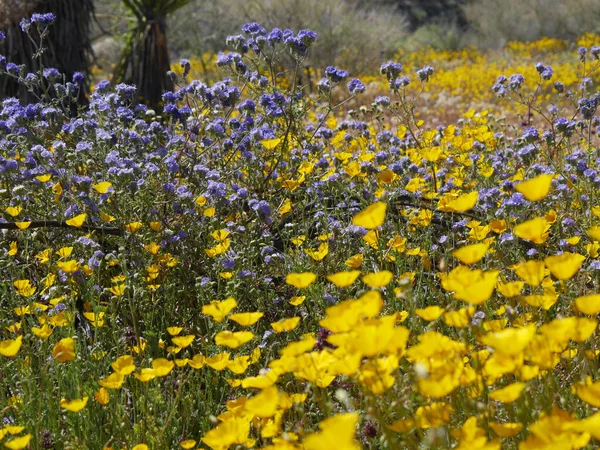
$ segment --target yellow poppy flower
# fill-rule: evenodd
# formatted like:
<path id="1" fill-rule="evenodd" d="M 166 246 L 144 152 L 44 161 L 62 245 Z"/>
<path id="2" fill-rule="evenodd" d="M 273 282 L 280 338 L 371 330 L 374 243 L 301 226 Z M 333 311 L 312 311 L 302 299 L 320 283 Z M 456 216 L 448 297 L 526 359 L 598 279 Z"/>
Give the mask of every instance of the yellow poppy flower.
<path id="1" fill-rule="evenodd" d="M 167 328 L 167 332 L 172 336 L 176 336 L 181 333 L 182 330 L 183 332 L 183 327 L 178 327 L 172 326 L 174 327 L 169 327 Z"/>
<path id="2" fill-rule="evenodd" d="M 74 227 L 79 228 L 83 225 L 87 217 L 87 213 L 82 213 L 66 221 L 66 224 Z"/>
<path id="3" fill-rule="evenodd" d="M 600 294 L 592 294 L 594 295 L 581 296 L 577 298 L 574 303 L 578 310 L 588 315 L 592 315 L 597 314 L 600 310 Z"/>
<path id="4" fill-rule="evenodd" d="M 32 434 L 28 434 L 21 437 L 15 438 L 5 443 L 4 446 L 10 450 L 19 450 L 24 449 L 28 446 L 31 439 L 32 439 Z"/>
<path id="5" fill-rule="evenodd" d="M 10 206 L 5 209 L 5 211 L 6 213 L 13 217 L 15 217 L 19 215 L 23 208 L 20 206 Z"/>
<path id="6" fill-rule="evenodd" d="M 342 288 L 347 287 L 353 284 L 360 275 L 360 270 L 354 270 L 352 271 L 342 272 L 338 272 L 334 274 L 327 276 L 327 279 L 336 286 Z"/>
<path id="7" fill-rule="evenodd" d="M 104 406 L 108 404 L 110 400 L 110 396 L 109 392 L 106 388 L 102 387 L 99 390 L 94 393 L 94 397 L 95 399 L 99 404 Z"/>
<path id="8" fill-rule="evenodd" d="M 211 301 L 211 303 L 207 305 L 203 305 L 202 309 L 202 313 L 211 317 L 218 323 L 222 322 L 229 312 L 233 310 L 237 306 L 237 302 L 234 298 L 230 297 L 222 301 Z"/>
<path id="9" fill-rule="evenodd" d="M 188 335 L 186 336 L 180 336 L 174 337 L 171 339 L 173 343 L 177 346 L 181 348 L 185 348 L 192 344 L 195 338 L 195 335 Z"/>
<path id="10" fill-rule="evenodd" d="M 258 417 L 265 418 L 272 417 L 276 412 L 278 407 L 280 396 L 278 390 L 275 386 L 271 386 L 264 389 L 257 395 L 247 400 L 245 404 L 245 410 Z"/>
<path id="11" fill-rule="evenodd" d="M 125 378 L 122 374 L 116 372 L 103 379 L 99 381 L 99 385 L 107 389 L 119 389 L 122 385 Z"/>
<path id="12" fill-rule="evenodd" d="M 383 202 L 376 202 L 368 207 L 364 210 L 357 214 L 353 217 L 352 222 L 355 226 L 359 226 L 368 229 L 373 229 L 378 227 L 382 225 L 385 219 L 387 204 Z"/>
<path id="13" fill-rule="evenodd" d="M 352 412 L 329 417 L 318 424 L 321 431 L 306 436 L 303 442 L 303 448 L 306 450 L 330 450 L 334 448 L 348 450 L 360 450 L 361 447 L 354 437 L 355 432 L 359 417 L 358 412 Z"/>
<path id="14" fill-rule="evenodd" d="M 448 202 L 445 206 L 445 210 L 451 212 L 465 212 L 473 209 L 478 200 L 478 195 L 479 195 L 477 191 L 474 191 L 467 194 L 463 194 L 455 199 Z"/>
<path id="15" fill-rule="evenodd" d="M 280 320 L 281 321 L 271 323 L 272 328 L 276 333 L 280 333 L 293 330 L 297 327 L 300 321 L 300 317 L 291 317 L 293 318 L 288 318 Z"/>
<path id="16" fill-rule="evenodd" d="M 129 355 L 125 355 L 120 357 L 114 362 L 111 365 L 114 371 L 120 375 L 125 376 L 130 374 L 134 371 L 136 367 L 134 363 L 134 358 Z"/>
<path id="17" fill-rule="evenodd" d="M 248 331 L 232 332 L 228 330 L 225 330 L 218 333 L 215 337 L 215 342 L 217 345 L 224 346 L 234 349 L 248 342 L 255 337 L 252 332 Z"/>
<path id="18" fill-rule="evenodd" d="M 561 280 L 567 280 L 573 277 L 579 270 L 585 258 L 582 254 L 566 252 L 564 254 L 545 257 L 544 262 L 554 276 Z"/>
<path id="19" fill-rule="evenodd" d="M 493 400 L 499 401 L 503 403 L 509 403 L 513 402 L 519 398 L 522 392 L 525 388 L 526 384 L 522 382 L 516 382 L 505 387 L 494 391 L 489 394 L 490 398 Z"/>
<path id="20" fill-rule="evenodd" d="M 74 360 L 76 356 L 75 353 L 75 342 L 73 338 L 64 338 L 57 342 L 54 347 L 52 353 L 52 357 L 59 362 L 63 363 Z"/>
<path id="21" fill-rule="evenodd" d="M 523 195 L 528 201 L 538 201 L 543 199 L 549 194 L 554 176 L 553 174 L 542 174 L 530 180 L 519 183 L 515 186 L 515 190 Z"/>
<path id="22" fill-rule="evenodd" d="M 362 265 L 364 258 L 363 254 L 358 253 L 352 256 L 345 261 L 345 265 L 353 269 L 358 269 Z"/>
<path id="23" fill-rule="evenodd" d="M 247 313 L 243 313 L 233 314 L 227 317 L 228 319 L 233 321 L 244 327 L 250 326 L 254 324 L 262 317 L 263 317 L 264 313 L 260 312 L 249 312 Z"/>
<path id="24" fill-rule="evenodd" d="M 427 321 L 433 321 L 438 319 L 445 311 L 445 309 L 438 306 L 431 306 L 421 309 L 417 308 L 415 311 L 416 315 Z"/>
<path id="25" fill-rule="evenodd" d="M 72 412 L 78 412 L 85 408 L 86 404 L 87 406 L 88 399 L 87 395 L 81 399 L 76 399 L 69 401 L 65 400 L 64 398 L 60 400 L 60 405 L 62 408 Z"/>
<path id="26" fill-rule="evenodd" d="M 511 266 L 511 269 L 515 271 L 516 274 L 528 284 L 532 286 L 539 286 L 544 278 L 545 276 L 545 264 L 541 261 L 530 260 L 519 264 L 515 266 Z"/>
<path id="27" fill-rule="evenodd" d="M 393 277 L 393 273 L 384 269 L 383 271 L 368 274 L 362 277 L 362 281 L 369 286 L 373 288 L 381 288 L 387 286 L 391 281 Z"/>
<path id="28" fill-rule="evenodd" d="M 10 340 L 5 340 L 0 342 L 0 355 L 7 357 L 12 357 L 16 356 L 22 345 L 22 341 L 23 337 L 24 336 L 20 335 L 14 339 Z"/>
<path id="29" fill-rule="evenodd" d="M 110 182 L 100 182 L 96 184 L 92 184 L 92 188 L 98 193 L 101 194 L 105 194 L 112 185 Z"/>
<path id="30" fill-rule="evenodd" d="M 481 260 L 485 255 L 489 248 L 489 245 L 482 243 L 475 243 L 477 244 L 468 245 L 460 248 L 453 251 L 451 254 L 464 264 L 474 264 Z"/>
<path id="31" fill-rule="evenodd" d="M 305 288 L 311 285 L 317 278 L 315 274 L 308 272 L 302 273 L 289 273 L 286 277 L 286 283 L 300 289 Z"/>
<path id="32" fill-rule="evenodd" d="M 294 306 L 298 306 L 302 304 L 305 301 L 306 297 L 307 296 L 295 296 L 290 298 L 289 303 Z"/>
<path id="33" fill-rule="evenodd" d="M 549 234 L 550 224 L 546 218 L 536 217 L 536 218 L 520 223 L 514 227 L 514 234 L 518 237 L 532 242 L 536 244 L 542 244 L 546 242 Z"/>

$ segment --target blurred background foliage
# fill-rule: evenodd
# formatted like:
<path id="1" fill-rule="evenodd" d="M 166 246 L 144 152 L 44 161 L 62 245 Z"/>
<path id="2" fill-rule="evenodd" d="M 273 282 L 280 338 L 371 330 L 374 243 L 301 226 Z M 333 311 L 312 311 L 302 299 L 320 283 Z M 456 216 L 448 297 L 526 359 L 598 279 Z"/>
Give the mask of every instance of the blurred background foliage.
<path id="1" fill-rule="evenodd" d="M 600 31 L 600 3 L 596 0 L 261 0 L 192 0 L 167 17 L 169 49 L 173 58 L 197 56 L 224 50 L 225 36 L 239 32 L 241 25 L 250 21 L 257 21 L 266 27 L 312 28 L 319 34 L 318 46 L 312 51 L 310 64 L 320 67 L 339 61 L 355 73 L 361 73 L 367 68 L 378 67 L 379 62 L 394 55 L 398 49 L 412 50 L 427 47 L 443 50 L 457 50 L 467 46 L 486 48 L 499 48 L 514 40 L 530 41 L 545 37 L 572 39 L 585 33 Z M 125 34 L 136 28 L 136 19 L 123 4 L 122 0 L 95 0 L 98 22 L 94 34 L 95 49 L 99 60 L 114 64 L 115 50 L 125 46 Z"/>

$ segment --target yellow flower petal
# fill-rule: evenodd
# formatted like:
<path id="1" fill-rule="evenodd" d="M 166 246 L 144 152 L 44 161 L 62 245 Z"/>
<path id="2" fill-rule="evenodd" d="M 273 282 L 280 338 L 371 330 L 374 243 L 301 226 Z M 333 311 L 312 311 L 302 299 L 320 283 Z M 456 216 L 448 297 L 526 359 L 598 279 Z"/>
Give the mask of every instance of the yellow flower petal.
<path id="1" fill-rule="evenodd" d="M 591 383 L 590 378 L 583 383 L 578 383 L 573 386 L 573 389 L 578 397 L 582 400 L 591 405 L 595 407 L 600 407 L 600 382 Z"/>
<path id="2" fill-rule="evenodd" d="M 585 258 L 582 254 L 566 252 L 562 254 L 546 257 L 543 261 L 555 277 L 561 280 L 567 280 L 573 277 L 579 270 Z"/>
<path id="3" fill-rule="evenodd" d="M 281 321 L 271 323 L 273 330 L 277 333 L 279 333 L 293 330 L 297 327 L 300 321 L 300 317 L 291 317 L 293 318 L 288 318 L 280 320 Z"/>
<path id="4" fill-rule="evenodd" d="M 248 342 L 255 337 L 252 332 L 248 331 L 232 332 L 228 330 L 218 332 L 215 338 L 215 342 L 217 345 L 224 346 L 234 349 Z"/>
<path id="5" fill-rule="evenodd" d="M 234 298 L 230 297 L 222 301 L 213 301 L 209 304 L 202 307 L 202 313 L 211 317 L 218 323 L 222 322 L 227 314 L 237 306 L 237 302 Z"/>
<path id="6" fill-rule="evenodd" d="M 49 327 L 48 324 L 44 324 L 41 328 L 36 327 L 32 327 L 32 331 L 36 337 L 40 338 L 41 339 L 45 339 L 49 337 L 52 333 L 53 332 L 52 328 Z"/>
<path id="7" fill-rule="evenodd" d="M 20 450 L 25 448 L 28 446 L 32 436 L 31 434 L 27 434 L 27 435 L 13 439 L 9 441 L 4 444 L 5 447 L 11 450 Z"/>
<path id="8" fill-rule="evenodd" d="M 515 190 L 523 195 L 528 201 L 538 201 L 543 199 L 549 194 L 554 176 L 553 174 L 542 174 L 530 180 L 519 183 L 515 186 Z"/>
<path id="9" fill-rule="evenodd" d="M 183 332 L 183 327 L 178 327 L 172 326 L 174 327 L 169 327 L 167 328 L 167 332 L 172 336 L 176 336 L 181 333 L 182 330 Z"/>
<path id="10" fill-rule="evenodd" d="M 75 342 L 73 338 L 63 338 L 55 344 L 53 350 L 52 357 L 56 360 L 62 363 L 69 361 L 74 360 L 76 356 L 75 353 Z"/>
<path id="11" fill-rule="evenodd" d="M 523 423 L 506 423 L 490 422 L 489 424 L 493 431 L 500 437 L 506 438 L 513 437 L 523 429 Z"/>
<path id="12" fill-rule="evenodd" d="M 352 256 L 345 261 L 345 265 L 353 269 L 357 269 L 362 265 L 364 258 L 363 254 L 358 253 Z"/>
<path id="13" fill-rule="evenodd" d="M 99 381 L 100 386 L 109 389 L 119 389 L 123 383 L 125 377 L 121 373 L 116 372 L 103 379 Z"/>
<path id="14" fill-rule="evenodd" d="M 327 279 L 336 286 L 342 288 L 347 287 L 353 284 L 356 280 L 360 274 L 360 270 L 355 270 L 351 271 L 339 272 L 327 276 Z"/>
<path id="15" fill-rule="evenodd" d="M 290 212 L 292 208 L 292 204 L 290 200 L 291 199 L 286 199 L 279 209 L 278 211 L 280 215 L 281 216 L 282 216 Z"/>
<path id="16" fill-rule="evenodd" d="M 79 262 L 76 260 L 71 260 L 67 261 L 58 261 L 57 264 L 60 269 L 69 274 L 74 272 L 78 270 L 80 266 Z"/>
<path id="17" fill-rule="evenodd" d="M 420 317 L 427 321 L 433 321 L 438 319 L 445 311 L 445 309 L 438 306 L 430 306 L 423 309 L 416 309 L 415 314 Z"/>
<path id="18" fill-rule="evenodd" d="M 257 417 L 266 418 L 274 416 L 278 407 L 280 396 L 278 390 L 275 386 L 271 386 L 264 389 L 257 395 L 247 400 L 244 406 L 246 410 Z"/>
<path id="19" fill-rule="evenodd" d="M 315 274 L 308 272 L 302 273 L 289 273 L 286 277 L 286 283 L 300 289 L 305 288 L 311 285 L 317 278 Z"/>
<path id="20" fill-rule="evenodd" d="M 76 399 L 69 401 L 65 400 L 64 398 L 60 400 L 60 405 L 62 408 L 72 412 L 78 412 L 85 408 L 86 404 L 87 406 L 88 399 L 87 395 L 81 399 Z"/>
<path id="21" fill-rule="evenodd" d="M 359 226 L 368 229 L 373 229 L 378 227 L 382 225 L 384 221 L 387 207 L 387 204 L 383 202 L 376 202 L 368 207 L 364 210 L 353 217 L 352 222 L 355 226 Z"/>
<path id="22" fill-rule="evenodd" d="M 134 233 L 141 229 L 143 225 L 141 222 L 135 221 L 137 222 L 132 222 L 127 224 L 125 227 L 126 231 L 127 231 L 130 233 Z"/>
<path id="23" fill-rule="evenodd" d="M 525 388 L 526 384 L 522 382 L 516 382 L 505 387 L 494 391 L 489 394 L 490 398 L 493 400 L 499 401 L 503 403 L 510 403 L 518 399 Z"/>
<path id="24" fill-rule="evenodd" d="M 22 345 L 22 340 L 23 338 L 21 334 L 18 337 L 12 340 L 5 340 L 0 342 L 0 355 L 7 357 L 12 357 L 16 356 L 20 349 Z"/>
<path id="25" fill-rule="evenodd" d="M 30 221 L 22 221 L 18 222 L 15 222 L 15 225 L 21 230 L 25 230 L 30 226 L 32 222 Z"/>
<path id="26" fill-rule="evenodd" d="M 95 391 L 94 397 L 95 399 L 99 404 L 104 406 L 108 404 L 110 400 L 110 396 L 109 392 L 106 388 L 102 387 L 96 392 Z"/>
<path id="27" fill-rule="evenodd" d="M 298 306 L 302 304 L 305 301 L 306 297 L 307 296 L 295 296 L 290 298 L 289 303 L 294 306 Z"/>
<path id="28" fill-rule="evenodd" d="M 9 214 L 10 216 L 15 217 L 19 215 L 23 208 L 20 206 L 12 207 L 14 206 L 10 206 L 5 209 L 5 212 Z"/>
<path id="29" fill-rule="evenodd" d="M 119 357 L 116 361 L 111 364 L 111 366 L 115 372 L 123 376 L 128 375 L 135 371 L 136 367 L 134 363 L 134 358 L 130 355 L 126 355 Z"/>
<path id="30" fill-rule="evenodd" d="M 82 213 L 72 218 L 67 220 L 66 223 L 67 225 L 72 226 L 77 228 L 81 227 L 84 223 L 87 217 L 87 213 Z"/>
<path id="31" fill-rule="evenodd" d="M 575 305 L 579 311 L 583 312 L 584 314 L 591 315 L 597 314 L 600 310 L 600 294 L 592 294 L 594 295 L 581 296 L 575 299 Z"/>
<path id="32" fill-rule="evenodd" d="M 36 179 L 42 183 L 46 183 L 47 182 L 51 179 L 52 175 L 53 174 L 43 174 L 45 175 L 36 176 Z"/>
<path id="33" fill-rule="evenodd" d="M 281 139 L 280 138 L 276 138 L 274 139 L 262 140 L 261 143 L 265 149 L 270 150 L 271 150 L 277 147 L 281 141 Z"/>
<path id="34" fill-rule="evenodd" d="M 545 243 L 548 237 L 550 225 L 546 218 L 536 217 L 536 218 L 520 223 L 514 227 L 514 234 L 518 237 L 532 242 L 537 244 L 541 244 Z"/>
<path id="35" fill-rule="evenodd" d="M 517 281 L 516 282 L 498 283 L 497 287 L 497 291 L 502 295 L 508 298 L 514 297 L 520 294 L 524 286 L 524 282 Z"/>
<path id="36" fill-rule="evenodd" d="M 233 314 L 227 317 L 228 319 L 233 321 L 244 327 L 250 326 L 257 322 L 261 317 L 265 314 L 261 312 L 248 312 L 244 313 Z"/>
<path id="37" fill-rule="evenodd" d="M 180 336 L 174 337 L 172 338 L 172 342 L 176 345 L 181 348 L 185 348 L 192 344 L 195 338 L 195 335 L 187 335 L 185 336 Z"/>
<path id="38" fill-rule="evenodd" d="M 157 377 L 162 377 L 167 376 L 171 372 L 175 365 L 173 361 L 170 361 L 165 358 L 157 358 L 152 361 L 152 373 Z"/>
<path id="39" fill-rule="evenodd" d="M 100 182 L 96 184 L 92 184 L 92 188 L 97 192 L 100 194 L 105 194 L 112 185 L 110 182 Z"/>
<path id="40" fill-rule="evenodd" d="M 467 194 L 463 194 L 455 199 L 448 202 L 445 206 L 446 210 L 453 212 L 465 212 L 473 209 L 478 200 L 478 191 L 474 191 Z"/>
<path id="41" fill-rule="evenodd" d="M 478 243 L 470 245 L 464 246 L 460 248 L 453 251 L 451 254 L 464 264 L 474 264 L 481 260 L 485 255 L 488 249 L 489 249 L 489 245 L 482 243 Z"/>
<path id="42" fill-rule="evenodd" d="M 391 281 L 393 277 L 393 273 L 389 271 L 385 270 L 380 272 L 370 273 L 362 277 L 362 281 L 369 286 L 373 288 L 381 288 L 387 286 Z"/>
<path id="43" fill-rule="evenodd" d="M 206 358 L 204 361 L 208 366 L 215 370 L 219 371 L 224 370 L 227 366 L 229 362 L 230 358 L 230 353 L 224 352 Z"/>
<path id="44" fill-rule="evenodd" d="M 320 432 L 307 435 L 302 443 L 305 450 L 330 450 L 334 449 L 355 450 L 360 450 L 361 447 L 355 439 L 354 436 L 359 418 L 359 414 L 356 412 L 335 415 L 324 420 L 319 424 Z"/>

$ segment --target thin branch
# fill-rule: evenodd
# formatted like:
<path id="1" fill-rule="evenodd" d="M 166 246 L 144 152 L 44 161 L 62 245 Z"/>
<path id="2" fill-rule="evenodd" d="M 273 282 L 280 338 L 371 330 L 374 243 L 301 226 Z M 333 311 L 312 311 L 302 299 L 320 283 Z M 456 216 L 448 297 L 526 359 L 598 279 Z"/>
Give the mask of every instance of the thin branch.
<path id="1" fill-rule="evenodd" d="M 27 229 L 34 228 L 68 228 L 72 230 L 80 230 L 88 232 L 95 231 L 105 234 L 119 236 L 123 235 L 123 230 L 115 227 L 104 227 L 87 225 L 83 225 L 80 227 L 74 227 L 69 225 L 65 222 L 50 220 L 43 220 L 39 221 L 31 221 Z M 19 229 L 16 222 L 5 222 L 0 224 L 0 229 L 14 230 Z"/>

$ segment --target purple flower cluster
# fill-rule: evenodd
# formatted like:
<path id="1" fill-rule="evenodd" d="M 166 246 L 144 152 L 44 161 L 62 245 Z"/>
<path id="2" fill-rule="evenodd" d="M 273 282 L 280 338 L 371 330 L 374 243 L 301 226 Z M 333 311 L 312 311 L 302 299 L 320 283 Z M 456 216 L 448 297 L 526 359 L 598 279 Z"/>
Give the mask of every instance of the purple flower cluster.
<path id="1" fill-rule="evenodd" d="M 427 65 L 417 71 L 417 76 L 420 81 L 425 82 L 429 81 L 430 77 L 433 75 L 434 71 L 433 67 Z"/>
<path id="2" fill-rule="evenodd" d="M 361 93 L 362 93 L 366 90 L 366 86 L 357 78 L 353 78 L 348 84 L 348 90 L 351 95 L 355 95 Z"/>
<path id="3" fill-rule="evenodd" d="M 545 80 L 549 80 L 552 78 L 553 74 L 553 70 L 551 66 L 545 66 L 544 64 L 540 63 L 536 63 L 535 66 L 536 71 L 539 73 L 541 78 Z"/>
<path id="4" fill-rule="evenodd" d="M 309 48 L 317 39 L 317 35 L 314 31 L 308 30 L 300 30 L 295 36 L 293 31 L 288 29 L 282 31 L 281 29 L 275 28 L 269 32 L 258 23 L 253 22 L 243 25 L 242 30 L 243 34 L 228 36 L 225 42 L 228 46 L 241 54 L 245 54 L 251 49 L 254 53 L 265 55 L 264 49 L 268 47 L 272 48 L 281 43 L 286 47 L 295 58 L 301 59 L 307 56 Z"/>
<path id="5" fill-rule="evenodd" d="M 325 70 L 325 77 L 333 83 L 339 83 L 345 80 L 348 76 L 349 75 L 347 71 L 340 69 L 339 69 L 334 66 L 328 66 Z"/>
<path id="6" fill-rule="evenodd" d="M 31 26 L 35 24 L 40 34 L 44 33 L 48 28 L 51 25 L 55 22 L 56 18 L 53 13 L 45 13 L 43 14 L 35 13 L 28 19 L 22 18 L 19 24 L 23 32 L 29 33 Z"/>

